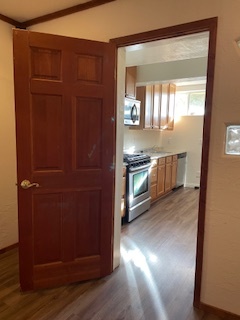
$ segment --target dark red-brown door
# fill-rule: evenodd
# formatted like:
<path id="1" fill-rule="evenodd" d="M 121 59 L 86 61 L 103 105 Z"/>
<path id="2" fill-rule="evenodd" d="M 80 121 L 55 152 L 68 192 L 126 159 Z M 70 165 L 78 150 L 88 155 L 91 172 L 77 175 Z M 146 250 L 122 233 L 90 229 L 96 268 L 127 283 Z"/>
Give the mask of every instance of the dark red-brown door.
<path id="1" fill-rule="evenodd" d="M 28 290 L 47 287 L 105 276 L 112 272 L 114 182 L 115 122 L 114 90 L 115 86 L 115 47 L 111 44 L 19 30 L 14 30 L 14 61 L 17 151 L 19 230 L 20 283 L 22 290 Z M 25 189 L 20 186 L 24 179 L 37 184 Z"/>

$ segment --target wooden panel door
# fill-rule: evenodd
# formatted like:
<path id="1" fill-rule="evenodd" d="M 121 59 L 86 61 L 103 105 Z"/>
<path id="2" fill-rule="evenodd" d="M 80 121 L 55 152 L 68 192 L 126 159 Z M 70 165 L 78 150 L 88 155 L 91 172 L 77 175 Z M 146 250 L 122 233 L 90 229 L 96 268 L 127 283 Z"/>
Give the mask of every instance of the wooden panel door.
<path id="1" fill-rule="evenodd" d="M 19 231 L 20 284 L 23 291 L 52 286 L 104 276 L 112 272 L 112 253 L 114 186 L 115 120 L 114 91 L 115 47 L 111 44 L 37 33 L 14 29 L 14 52 L 16 119 L 18 187 Z M 25 184 L 26 189 L 21 187 L 21 182 L 25 179 L 38 184 L 33 186 Z"/>

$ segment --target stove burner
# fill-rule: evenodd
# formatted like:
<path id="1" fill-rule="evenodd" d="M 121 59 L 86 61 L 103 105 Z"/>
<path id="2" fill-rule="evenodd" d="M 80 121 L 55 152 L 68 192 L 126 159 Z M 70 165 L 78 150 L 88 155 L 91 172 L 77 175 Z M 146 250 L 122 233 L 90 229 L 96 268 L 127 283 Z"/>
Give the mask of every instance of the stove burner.
<path id="1" fill-rule="evenodd" d="M 124 154 L 124 158 L 123 158 L 125 162 L 129 163 L 135 161 L 141 160 L 150 159 L 150 156 L 149 156 L 145 154 L 140 153 L 136 154 Z"/>
<path id="2" fill-rule="evenodd" d="M 128 168 L 135 167 L 140 167 L 150 163 L 151 161 L 151 160 L 150 156 L 145 154 L 140 153 L 138 154 L 124 154 L 123 161 L 127 163 L 128 164 Z"/>

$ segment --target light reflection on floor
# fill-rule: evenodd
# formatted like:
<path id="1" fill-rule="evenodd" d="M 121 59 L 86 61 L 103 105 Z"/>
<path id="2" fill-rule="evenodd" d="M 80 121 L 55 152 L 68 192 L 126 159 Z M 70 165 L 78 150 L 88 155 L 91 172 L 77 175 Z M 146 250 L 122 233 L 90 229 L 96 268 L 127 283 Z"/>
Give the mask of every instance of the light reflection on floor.
<path id="1" fill-rule="evenodd" d="M 149 252 L 146 257 L 138 246 L 129 238 L 125 236 L 121 244 L 121 256 L 124 261 L 126 269 L 126 274 L 128 278 L 131 278 L 131 282 L 130 280 L 129 283 L 133 283 L 133 277 L 137 289 L 138 286 L 136 277 L 136 273 L 134 270 L 134 266 L 140 269 L 145 279 L 146 288 L 148 289 L 148 295 L 151 299 L 154 310 L 157 317 L 156 319 L 163 320 L 169 320 L 158 289 L 156 285 L 156 282 L 152 275 L 150 270 L 149 263 L 153 264 L 159 264 L 160 262 L 157 256 Z M 141 299 L 138 293 L 137 302 L 141 306 Z M 136 303 L 136 297 L 134 297 L 134 303 Z"/>

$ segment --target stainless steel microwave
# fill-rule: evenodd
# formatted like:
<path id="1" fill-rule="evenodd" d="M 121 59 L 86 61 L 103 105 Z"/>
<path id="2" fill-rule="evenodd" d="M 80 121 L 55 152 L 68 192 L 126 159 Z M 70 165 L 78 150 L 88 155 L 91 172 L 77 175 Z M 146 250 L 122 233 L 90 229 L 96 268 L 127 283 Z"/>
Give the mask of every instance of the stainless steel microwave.
<path id="1" fill-rule="evenodd" d="M 135 100 L 130 98 L 125 98 L 124 115 L 124 125 L 130 126 L 134 126 L 140 125 L 140 107 L 141 103 L 139 100 Z"/>

